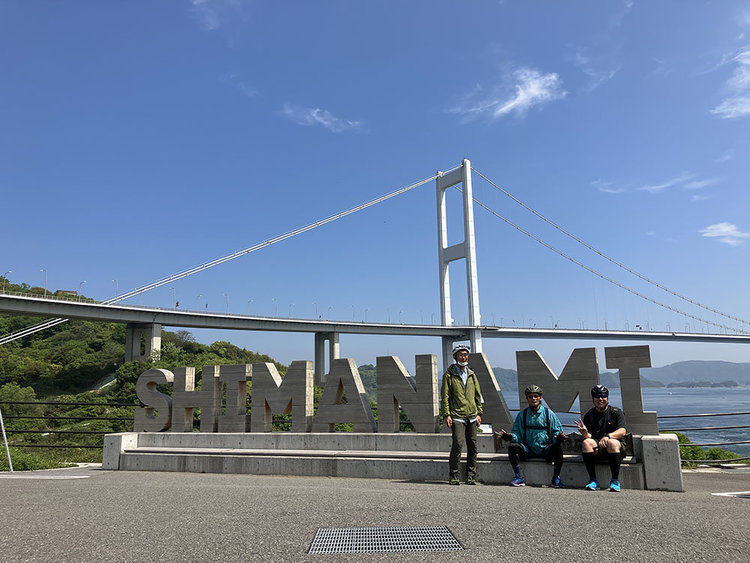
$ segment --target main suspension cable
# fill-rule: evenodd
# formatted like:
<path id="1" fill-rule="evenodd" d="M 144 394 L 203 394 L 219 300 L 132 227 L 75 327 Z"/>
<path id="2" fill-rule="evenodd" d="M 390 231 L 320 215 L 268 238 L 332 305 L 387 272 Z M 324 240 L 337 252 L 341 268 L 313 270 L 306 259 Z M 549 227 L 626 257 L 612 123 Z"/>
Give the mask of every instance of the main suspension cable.
<path id="1" fill-rule="evenodd" d="M 550 219 L 535 210 L 517 198 L 512 194 L 491 180 L 473 167 L 472 170 L 494 187 L 499 190 L 518 204 L 526 209 L 556 229 L 605 259 L 631 274 L 664 291 L 678 298 L 698 307 L 726 318 L 750 325 L 750 321 L 722 312 L 710 306 L 701 303 L 683 295 L 653 280 L 618 261 L 565 229 Z"/>
<path id="2" fill-rule="evenodd" d="M 100 302 L 102 304 L 114 304 L 200 272 L 248 254 L 337 220 L 385 201 L 421 186 L 437 178 L 438 174 L 429 177 L 369 201 L 322 219 L 225 256 L 185 270 Z M 0 338 L 0 345 L 68 321 L 67 319 L 57 318 L 48 320 L 36 325 L 11 333 Z M 450 172 L 458 168 L 458 166 L 446 171 Z"/>
<path id="3" fill-rule="evenodd" d="M 474 202 L 492 214 L 506 223 L 554 252 L 602 279 L 634 295 L 661 307 L 689 318 L 720 328 L 731 331 L 738 332 L 745 334 L 750 334 L 750 332 L 710 321 L 683 311 L 664 303 L 658 301 L 624 285 L 591 268 L 560 250 L 552 246 L 495 211 L 485 204 L 473 197 Z M 462 188 L 457 187 L 457 188 L 460 192 Z"/>

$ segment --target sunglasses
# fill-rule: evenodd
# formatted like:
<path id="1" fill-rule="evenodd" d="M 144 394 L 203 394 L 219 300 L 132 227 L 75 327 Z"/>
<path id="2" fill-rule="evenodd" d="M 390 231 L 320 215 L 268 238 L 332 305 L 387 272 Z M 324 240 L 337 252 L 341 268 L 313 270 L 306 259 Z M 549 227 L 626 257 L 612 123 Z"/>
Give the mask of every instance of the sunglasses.
<path id="1" fill-rule="evenodd" d="M 596 394 L 592 396 L 594 397 L 592 398 L 599 399 L 608 398 L 608 395 Z"/>

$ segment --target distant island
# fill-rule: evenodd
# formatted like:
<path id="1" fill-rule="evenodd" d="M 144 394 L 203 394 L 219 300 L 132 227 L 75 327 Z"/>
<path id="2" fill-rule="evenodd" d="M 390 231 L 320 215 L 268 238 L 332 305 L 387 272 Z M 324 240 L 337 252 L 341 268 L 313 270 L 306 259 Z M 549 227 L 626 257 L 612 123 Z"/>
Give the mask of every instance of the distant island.
<path id="1" fill-rule="evenodd" d="M 719 382 L 701 381 L 690 381 L 676 382 L 667 384 L 666 388 L 730 388 L 741 387 L 741 385 L 735 381 L 731 380 L 728 380 Z"/>
<path id="2" fill-rule="evenodd" d="M 692 360 L 672 364 L 657 368 L 641 368 L 641 382 L 642 388 L 735 388 L 745 386 L 750 386 L 750 363 L 737 363 L 721 361 L 700 361 Z M 513 391 L 518 389 L 517 380 L 517 371 L 506 368 L 492 367 L 502 389 Z M 607 387 L 616 389 L 620 387 L 618 373 L 613 371 L 600 372 L 600 381 Z"/>

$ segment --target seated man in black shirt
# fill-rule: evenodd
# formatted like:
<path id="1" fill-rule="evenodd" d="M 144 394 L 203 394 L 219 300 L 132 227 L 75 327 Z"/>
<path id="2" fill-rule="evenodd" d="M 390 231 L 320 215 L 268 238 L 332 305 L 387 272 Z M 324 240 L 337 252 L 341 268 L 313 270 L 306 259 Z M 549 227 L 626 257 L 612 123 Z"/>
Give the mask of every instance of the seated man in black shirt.
<path id="1" fill-rule="evenodd" d="M 599 485 L 596 478 L 595 463 L 598 458 L 607 458 L 611 471 L 611 480 L 609 490 L 613 492 L 620 492 L 619 472 L 622 459 L 625 454 L 625 446 L 626 424 L 625 417 L 621 409 L 608 405 L 608 389 L 600 384 L 591 389 L 593 401 L 595 406 L 584 415 L 583 419 L 575 422 L 584 439 L 582 446 L 582 455 L 584 463 L 589 474 L 590 482 L 585 486 L 586 490 L 599 490 Z"/>

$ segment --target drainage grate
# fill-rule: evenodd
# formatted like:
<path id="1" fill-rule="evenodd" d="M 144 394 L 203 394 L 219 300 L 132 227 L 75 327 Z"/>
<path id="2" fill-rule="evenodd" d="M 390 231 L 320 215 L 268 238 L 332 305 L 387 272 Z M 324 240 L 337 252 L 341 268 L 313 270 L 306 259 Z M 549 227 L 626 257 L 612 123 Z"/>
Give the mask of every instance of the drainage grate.
<path id="1" fill-rule="evenodd" d="M 423 527 L 379 527 L 357 528 L 324 528 L 318 529 L 308 553 L 328 554 L 333 553 L 408 552 L 413 551 L 459 551 L 465 549 L 446 526 L 425 526 Z"/>

